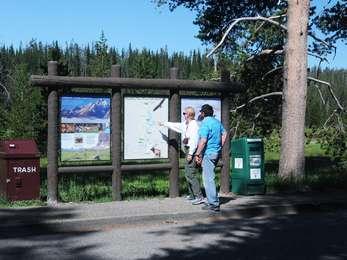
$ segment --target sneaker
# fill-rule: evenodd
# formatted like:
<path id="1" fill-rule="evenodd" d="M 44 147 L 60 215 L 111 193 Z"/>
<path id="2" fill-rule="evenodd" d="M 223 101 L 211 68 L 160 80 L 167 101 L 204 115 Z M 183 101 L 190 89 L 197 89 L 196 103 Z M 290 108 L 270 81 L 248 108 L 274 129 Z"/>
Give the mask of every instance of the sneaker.
<path id="1" fill-rule="evenodd" d="M 186 200 L 191 201 L 195 200 L 195 197 L 192 195 L 187 195 L 185 198 Z"/>
<path id="2" fill-rule="evenodd" d="M 198 197 L 192 201 L 192 205 L 199 205 L 205 203 L 205 199 L 202 197 Z"/>
<path id="3" fill-rule="evenodd" d="M 202 209 L 203 210 L 207 210 L 211 212 L 220 212 L 220 206 L 210 205 L 211 204 L 202 206 L 201 210 Z"/>

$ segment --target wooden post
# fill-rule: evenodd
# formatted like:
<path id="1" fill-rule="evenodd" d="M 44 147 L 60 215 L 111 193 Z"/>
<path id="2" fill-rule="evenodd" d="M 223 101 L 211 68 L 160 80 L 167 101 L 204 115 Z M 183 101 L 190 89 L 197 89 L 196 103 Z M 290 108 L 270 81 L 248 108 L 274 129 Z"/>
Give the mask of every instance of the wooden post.
<path id="1" fill-rule="evenodd" d="M 111 152 L 113 169 L 112 174 L 112 199 L 117 201 L 121 200 L 122 181 L 121 162 L 121 113 L 122 105 L 121 92 L 119 88 L 112 90 L 111 125 L 112 129 L 111 134 L 112 132 L 111 141 L 112 139 L 111 146 Z M 120 65 L 112 65 L 111 70 L 111 77 L 116 78 L 121 77 L 121 69 Z"/>
<path id="2" fill-rule="evenodd" d="M 223 194 L 228 194 L 230 191 L 230 102 L 229 93 L 227 92 L 222 92 L 221 101 L 221 117 L 222 123 L 224 127 L 228 134 L 227 138 L 222 150 L 222 159 L 223 165 L 221 170 L 220 193 Z M 228 71 L 222 71 L 221 80 L 223 82 L 230 82 L 230 72 Z"/>
<path id="3" fill-rule="evenodd" d="M 178 142 L 179 144 L 178 138 L 178 134 L 173 131 L 169 130 L 169 159 L 171 164 L 171 168 L 169 178 L 169 195 L 171 198 L 179 196 L 179 159 Z M 176 122 L 180 121 L 178 110 L 179 108 L 179 90 L 170 90 L 169 103 L 169 122 Z M 177 79 L 178 69 L 176 68 L 170 68 L 170 79 Z"/>
<path id="4" fill-rule="evenodd" d="M 58 189 L 58 176 L 57 153 L 58 149 L 57 144 L 57 132 L 58 104 L 58 93 L 56 89 L 50 87 L 48 95 L 48 122 L 47 145 L 47 157 L 48 161 L 47 170 L 47 187 L 48 191 L 47 202 L 48 205 L 53 206 L 57 205 Z M 55 61 L 48 61 L 48 76 L 54 76 L 58 75 L 58 63 Z"/>

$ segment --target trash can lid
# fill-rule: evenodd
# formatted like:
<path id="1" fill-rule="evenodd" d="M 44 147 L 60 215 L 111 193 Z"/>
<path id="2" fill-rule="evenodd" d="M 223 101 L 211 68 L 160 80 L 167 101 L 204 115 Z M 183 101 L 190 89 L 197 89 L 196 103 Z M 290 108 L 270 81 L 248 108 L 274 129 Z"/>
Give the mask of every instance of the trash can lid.
<path id="1" fill-rule="evenodd" d="M 30 139 L 18 139 L 14 140 L 8 140 L 0 141 L 0 157 L 3 158 L 36 158 L 40 156 L 37 146 L 34 140 Z"/>

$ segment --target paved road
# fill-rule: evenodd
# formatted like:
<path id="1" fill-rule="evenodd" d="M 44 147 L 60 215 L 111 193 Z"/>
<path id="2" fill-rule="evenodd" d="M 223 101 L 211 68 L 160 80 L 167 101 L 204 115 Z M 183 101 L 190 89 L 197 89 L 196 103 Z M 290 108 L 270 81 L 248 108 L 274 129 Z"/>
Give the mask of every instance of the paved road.
<path id="1" fill-rule="evenodd" d="M 15 230 L 0 234 L 0 259 L 140 259 L 278 259 L 347 259 L 347 210 L 337 212 L 279 216 L 268 218 L 230 219 L 211 218 L 192 221 L 167 222 L 142 225 L 128 225 L 110 226 L 100 230 L 91 230 L 86 226 L 79 232 L 72 232 L 58 233 L 48 229 L 34 230 L 30 228 Z"/>

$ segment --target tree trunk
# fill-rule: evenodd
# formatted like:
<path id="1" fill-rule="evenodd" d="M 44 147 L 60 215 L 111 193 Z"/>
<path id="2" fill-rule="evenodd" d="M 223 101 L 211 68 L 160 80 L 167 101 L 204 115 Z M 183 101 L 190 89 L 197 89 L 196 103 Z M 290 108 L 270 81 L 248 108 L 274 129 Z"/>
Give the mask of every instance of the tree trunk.
<path id="1" fill-rule="evenodd" d="M 279 167 L 279 175 L 282 177 L 302 177 L 304 173 L 305 161 L 304 151 L 305 137 L 304 133 L 305 123 L 306 100 L 307 88 L 307 31 L 309 11 L 309 0 L 288 0 L 288 16 L 287 26 L 288 30 L 287 35 L 284 78 L 282 117 L 282 124 L 281 151 Z"/>

